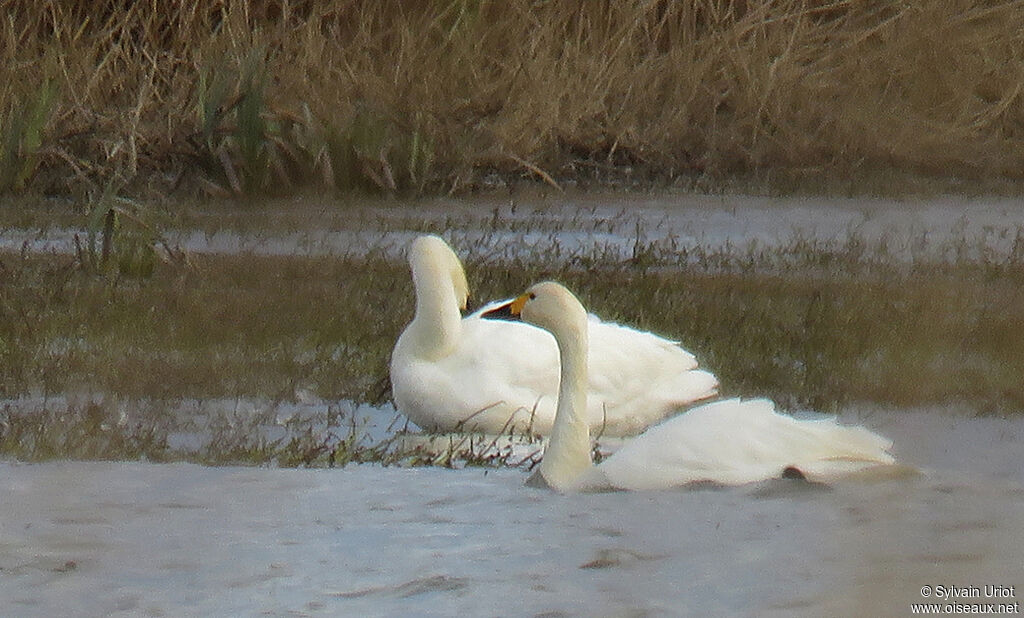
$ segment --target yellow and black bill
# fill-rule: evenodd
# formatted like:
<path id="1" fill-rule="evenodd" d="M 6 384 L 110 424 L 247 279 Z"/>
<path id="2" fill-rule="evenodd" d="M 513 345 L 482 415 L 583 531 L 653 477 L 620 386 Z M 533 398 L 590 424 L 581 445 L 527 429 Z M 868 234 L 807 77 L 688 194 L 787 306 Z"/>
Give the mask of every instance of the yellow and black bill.
<path id="1" fill-rule="evenodd" d="M 495 319 L 511 321 L 522 321 L 521 315 L 522 309 L 529 295 L 524 294 L 508 302 L 502 304 L 492 309 L 481 314 L 481 317 L 487 319 Z"/>

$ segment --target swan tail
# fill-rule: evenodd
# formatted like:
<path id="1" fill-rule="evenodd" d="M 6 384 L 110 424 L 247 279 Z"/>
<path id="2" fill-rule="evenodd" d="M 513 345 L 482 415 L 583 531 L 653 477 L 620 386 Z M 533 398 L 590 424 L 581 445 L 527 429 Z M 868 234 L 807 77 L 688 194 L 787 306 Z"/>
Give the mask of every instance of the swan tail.
<path id="1" fill-rule="evenodd" d="M 709 372 L 702 370 L 690 370 L 680 375 L 675 382 L 678 403 L 683 404 L 703 400 L 717 395 L 719 383 L 716 377 Z"/>
<path id="2" fill-rule="evenodd" d="M 863 427 L 845 426 L 839 424 L 833 419 L 812 422 L 822 424 L 819 431 L 818 439 L 819 445 L 824 452 L 816 458 L 791 464 L 811 481 L 828 482 L 845 477 L 851 477 L 871 469 L 892 466 L 897 461 L 889 451 L 892 447 L 892 441 L 877 434 Z"/>
<path id="3" fill-rule="evenodd" d="M 892 441 L 877 434 L 863 427 L 841 425 L 829 418 L 830 426 L 827 433 L 823 438 L 831 447 L 834 459 L 844 459 L 887 464 L 896 462 L 894 458 L 888 451 L 892 448 Z"/>

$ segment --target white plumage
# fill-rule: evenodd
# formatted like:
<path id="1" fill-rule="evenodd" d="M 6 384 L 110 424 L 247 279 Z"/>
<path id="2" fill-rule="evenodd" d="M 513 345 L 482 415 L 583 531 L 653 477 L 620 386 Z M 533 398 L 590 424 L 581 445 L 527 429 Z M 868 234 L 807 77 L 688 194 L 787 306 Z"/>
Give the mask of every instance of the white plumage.
<path id="1" fill-rule="evenodd" d="M 651 428 L 636 439 L 627 442 L 614 454 L 594 470 L 600 471 L 599 485 L 632 490 L 654 489 L 707 481 L 728 485 L 738 485 L 779 477 L 789 468 L 797 470 L 809 479 L 823 481 L 860 471 L 869 466 L 895 463 L 887 451 L 893 443 L 862 427 L 840 425 L 832 418 L 801 420 L 777 413 L 772 402 L 765 399 L 742 400 L 729 399 L 705 404 Z"/>
<path id="2" fill-rule="evenodd" d="M 421 428 L 436 431 L 477 431 L 491 433 L 528 430 L 541 435 L 549 435 L 554 419 L 559 376 L 557 347 L 551 334 L 528 324 L 480 318 L 495 303 L 462 319 L 460 308 L 465 308 L 469 288 L 460 260 L 445 242 L 436 236 L 421 236 L 411 244 L 409 258 L 416 294 L 416 315 L 398 339 L 391 358 L 392 389 L 397 408 Z M 692 402 L 715 395 L 718 381 L 710 373 L 696 369 L 697 361 L 688 351 L 661 337 L 589 316 L 586 321 L 590 339 L 587 421 L 591 430 L 609 436 L 632 435 Z"/>
<path id="3" fill-rule="evenodd" d="M 559 345 L 561 382 L 553 432 L 542 461 L 532 481 L 562 491 L 602 489 L 646 490 L 679 486 L 700 481 L 734 485 L 776 478 L 793 469 L 808 479 L 826 481 L 877 466 L 896 463 L 889 451 L 892 442 L 864 428 L 839 425 L 835 419 L 799 420 L 777 413 L 771 401 L 730 399 L 705 404 L 660 423 L 625 444 L 597 467 L 591 464 L 589 427 L 581 419 L 580 410 L 587 405 L 586 383 L 587 317 L 582 305 L 566 288 L 554 282 L 539 283 L 504 308 L 492 310 L 492 314 L 510 313 L 552 332 Z"/>

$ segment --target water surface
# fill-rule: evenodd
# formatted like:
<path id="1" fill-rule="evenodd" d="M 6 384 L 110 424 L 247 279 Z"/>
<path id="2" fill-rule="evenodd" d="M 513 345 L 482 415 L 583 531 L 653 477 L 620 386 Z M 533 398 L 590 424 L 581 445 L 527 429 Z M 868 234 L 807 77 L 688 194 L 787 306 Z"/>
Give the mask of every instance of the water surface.
<path id="1" fill-rule="evenodd" d="M 444 233 L 461 252 L 470 247 L 491 259 L 546 254 L 554 250 L 567 254 L 594 254 L 617 259 L 629 257 L 637 243 L 711 250 L 745 251 L 751 248 L 778 248 L 799 239 L 838 244 L 853 238 L 872 246 L 884 241 L 888 255 L 897 259 L 930 254 L 938 258 L 948 246 L 970 245 L 972 259 L 1007 255 L 1024 234 L 1024 212 L 1018 200 L 945 198 L 913 201 L 819 198 L 778 198 L 732 195 L 662 195 L 658 196 L 586 195 L 559 199 L 440 199 L 401 203 L 340 204 L 307 200 L 254 209 L 241 224 L 229 224 L 230 217 L 220 212 L 193 216 L 193 229 L 162 229 L 169 243 L 191 253 L 281 255 L 364 255 L 376 251 L 397 257 L 417 234 L 428 231 Z M 61 228 L 40 229 L 0 228 L 0 251 L 75 253 L 75 233 L 85 242 L 84 231 Z"/>
<path id="2" fill-rule="evenodd" d="M 852 410 L 843 415 L 894 438 L 900 459 L 922 468 L 922 475 L 821 488 L 790 480 L 737 488 L 559 495 L 523 487 L 524 472 L 511 469 L 386 468 L 359 464 L 340 469 L 210 468 L 186 464 L 56 462 L 36 465 L 0 464 L 0 598 L 10 615 L 42 616 L 149 615 L 675 615 L 907 615 L 926 584 L 1024 586 L 1021 558 L 1024 542 L 1024 423 L 1021 419 L 969 418 L 938 409 L 905 412 Z"/>

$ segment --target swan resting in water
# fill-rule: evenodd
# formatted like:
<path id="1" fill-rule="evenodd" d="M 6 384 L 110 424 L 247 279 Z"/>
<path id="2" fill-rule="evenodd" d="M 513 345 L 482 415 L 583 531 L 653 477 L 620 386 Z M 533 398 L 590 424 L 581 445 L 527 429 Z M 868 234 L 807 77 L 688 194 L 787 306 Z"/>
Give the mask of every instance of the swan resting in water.
<path id="1" fill-rule="evenodd" d="M 396 341 L 390 367 L 393 396 L 398 411 L 427 431 L 470 431 L 494 434 L 525 431 L 548 436 L 554 424 L 556 395 L 559 382 L 558 348 L 551 334 L 527 323 L 485 319 L 480 314 L 509 301 L 499 301 L 463 318 L 460 311 L 466 307 L 469 289 L 463 266 L 454 251 L 440 237 L 427 235 L 416 238 L 408 252 L 416 296 L 415 317 Z M 696 358 L 671 340 L 585 315 L 582 320 L 589 339 L 589 379 L 583 379 L 588 402 L 579 413 L 590 429 L 605 436 L 632 435 L 695 401 L 716 395 L 718 382 L 712 374 L 697 369 Z"/>
<path id="2" fill-rule="evenodd" d="M 728 399 L 705 404 L 660 423 L 625 444 L 599 465 L 592 465 L 589 429 L 584 412 L 587 408 L 588 334 L 586 311 L 574 295 L 557 282 L 538 283 L 511 302 L 491 310 L 487 315 L 527 321 L 553 333 L 560 353 L 560 382 L 554 427 L 542 461 L 528 483 L 563 491 L 617 489 L 644 490 L 674 487 L 702 481 L 726 485 L 737 485 L 793 475 L 815 481 L 828 481 L 878 466 L 894 464 L 890 441 L 864 428 L 839 425 L 835 419 L 799 420 L 775 412 L 772 401 Z"/>

